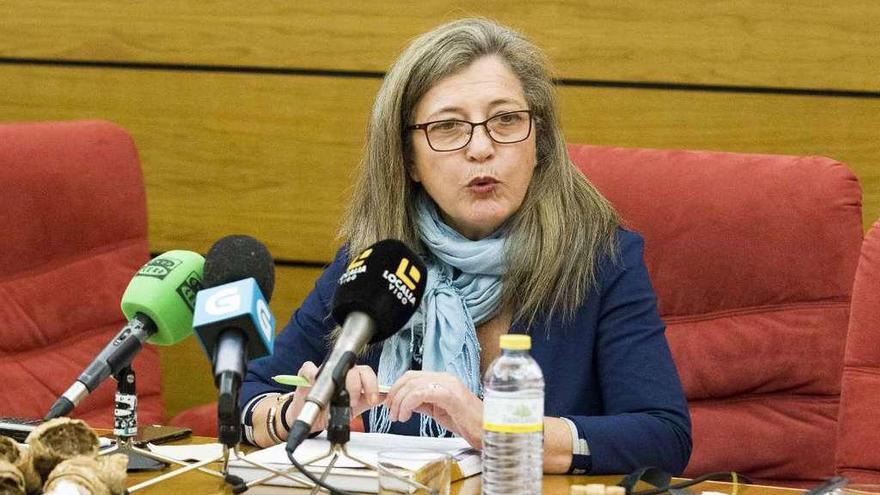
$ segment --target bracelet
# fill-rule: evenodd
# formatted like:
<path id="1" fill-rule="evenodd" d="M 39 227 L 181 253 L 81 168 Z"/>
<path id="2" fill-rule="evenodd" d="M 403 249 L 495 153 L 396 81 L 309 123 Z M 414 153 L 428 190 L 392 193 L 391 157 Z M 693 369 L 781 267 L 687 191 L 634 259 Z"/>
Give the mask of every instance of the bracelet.
<path id="1" fill-rule="evenodd" d="M 289 408 L 293 404 L 294 398 L 294 392 L 290 392 L 290 393 L 280 396 L 277 399 L 279 402 L 284 401 L 282 405 L 280 410 L 281 420 L 282 427 L 288 432 L 290 431 L 291 425 L 287 423 L 286 414 Z"/>
<path id="2" fill-rule="evenodd" d="M 278 405 L 277 399 L 270 408 L 267 417 L 267 433 L 269 437 L 273 444 L 283 443 L 283 440 L 279 436 L 276 430 L 275 421 L 275 416 L 277 411 Z"/>

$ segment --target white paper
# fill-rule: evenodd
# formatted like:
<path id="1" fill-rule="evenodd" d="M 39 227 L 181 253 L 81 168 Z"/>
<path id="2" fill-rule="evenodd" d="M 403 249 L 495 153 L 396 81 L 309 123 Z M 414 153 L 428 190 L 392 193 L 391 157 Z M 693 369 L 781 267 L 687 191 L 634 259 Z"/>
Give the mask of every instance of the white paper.
<path id="1" fill-rule="evenodd" d="M 470 450 L 468 442 L 461 438 L 440 438 L 371 433 L 351 432 L 351 440 L 346 446 L 348 453 L 369 463 L 376 464 L 378 459 L 378 452 L 386 450 L 397 450 L 418 449 L 445 452 L 454 456 L 464 450 Z M 300 462 L 308 462 L 329 452 L 330 444 L 323 433 L 320 437 L 305 440 L 295 451 L 295 457 Z M 265 464 L 273 464 L 290 465 L 286 450 L 286 444 L 279 444 L 250 454 L 246 458 Z M 344 457 L 336 461 L 336 467 L 351 467 L 356 468 L 363 467 L 358 463 Z M 330 461 L 329 457 L 312 464 L 318 467 L 323 467 L 328 465 Z"/>
<path id="2" fill-rule="evenodd" d="M 480 472 L 480 457 L 478 452 L 473 450 L 463 438 L 439 438 L 408 436 L 389 434 L 352 432 L 350 442 L 346 444 L 346 449 L 349 454 L 373 465 L 377 464 L 379 451 L 398 451 L 412 449 L 437 451 L 447 453 L 452 456 L 464 476 L 471 476 Z M 378 479 L 376 473 L 344 455 L 337 459 L 327 481 L 341 489 L 362 492 L 376 492 L 378 488 Z M 299 463 L 309 463 L 310 471 L 319 472 L 331 462 L 331 456 L 325 457 L 318 462 L 310 463 L 314 459 L 326 456 L 330 449 L 330 444 L 324 434 L 316 438 L 305 440 L 298 448 L 294 455 Z M 286 444 L 279 444 L 247 455 L 246 459 L 278 469 L 290 469 L 291 464 L 287 456 Z M 234 457 L 230 462 L 230 472 L 242 477 L 247 481 L 266 474 L 266 472 Z M 277 477 L 267 483 L 275 485 L 291 485 L 290 481 Z M 406 467 L 419 469 L 423 463 Z"/>

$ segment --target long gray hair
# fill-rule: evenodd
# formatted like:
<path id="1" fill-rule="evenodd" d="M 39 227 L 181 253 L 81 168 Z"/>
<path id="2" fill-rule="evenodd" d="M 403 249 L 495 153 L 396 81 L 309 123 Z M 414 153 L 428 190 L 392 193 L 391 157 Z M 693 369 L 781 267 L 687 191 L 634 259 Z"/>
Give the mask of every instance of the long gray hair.
<path id="1" fill-rule="evenodd" d="M 411 180 L 408 173 L 411 162 L 411 134 L 403 129 L 412 122 L 416 104 L 436 81 L 462 71 L 480 57 L 498 55 L 519 79 L 535 122 L 537 166 L 522 205 L 511 219 L 506 251 L 508 270 L 504 280 L 500 312 L 530 327 L 539 315 L 549 319 L 559 312 L 567 319 L 572 317 L 596 282 L 597 261 L 604 254 L 615 257 L 618 216 L 612 207 L 585 178 L 570 160 L 557 119 L 554 89 L 543 54 L 530 42 L 513 30 L 486 19 L 470 18 L 447 23 L 415 39 L 403 52 L 388 72 L 376 97 L 367 131 L 367 140 L 351 202 L 343 220 L 340 235 L 349 245 L 351 256 L 355 256 L 374 242 L 386 238 L 398 238 L 418 252 L 426 251 L 420 241 L 415 212 L 416 198 L 421 186 Z"/>

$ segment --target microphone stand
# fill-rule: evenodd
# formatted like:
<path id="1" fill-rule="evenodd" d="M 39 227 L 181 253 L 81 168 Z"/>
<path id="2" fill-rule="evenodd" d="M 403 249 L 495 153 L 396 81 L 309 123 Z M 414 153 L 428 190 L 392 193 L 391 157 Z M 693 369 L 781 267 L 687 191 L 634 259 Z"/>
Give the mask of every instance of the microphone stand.
<path id="1" fill-rule="evenodd" d="M 292 469 L 278 469 L 268 465 L 249 459 L 237 446 L 232 449 L 233 456 L 235 460 L 272 473 L 272 474 L 247 482 L 238 476 L 229 474 L 229 447 L 224 447 L 223 471 L 225 474 L 224 481 L 232 487 L 232 492 L 235 494 L 243 493 L 253 486 L 264 485 L 266 481 L 279 477 L 284 478 L 293 482 L 295 488 L 311 488 L 316 487 L 314 483 L 306 478 L 302 478 L 292 473 Z"/>
<path id="2" fill-rule="evenodd" d="M 224 401 L 221 394 L 221 399 L 218 403 L 218 414 L 219 438 L 224 447 L 222 460 L 223 464 L 224 481 L 232 487 L 233 493 L 238 494 L 259 483 L 259 479 L 246 484 L 239 476 L 229 474 L 230 449 L 235 460 L 272 473 L 267 479 L 278 477 L 283 477 L 293 482 L 295 487 L 313 488 L 314 484 L 307 480 L 280 469 L 249 459 L 240 449 L 240 425 L 239 421 L 240 413 L 237 404 L 238 400 L 237 393 L 233 393 L 234 398 L 226 397 Z M 285 398 L 294 392 L 292 392 L 281 397 Z M 238 390 L 233 386 L 231 390 Z M 225 388 L 221 386 L 221 390 Z"/>
<path id="3" fill-rule="evenodd" d="M 318 468 L 323 467 L 318 479 L 323 483 L 339 459 L 346 458 L 357 463 L 367 469 L 390 476 L 403 483 L 431 494 L 435 494 L 436 490 L 414 480 L 400 475 L 379 465 L 371 463 L 353 455 L 347 450 L 346 445 L 350 439 L 350 423 L 351 417 L 350 396 L 344 387 L 340 387 L 335 392 L 330 405 L 329 424 L 327 430 L 327 438 L 330 442 L 330 449 L 325 453 L 301 463 L 306 468 L 310 466 Z M 254 486 L 265 484 L 270 480 L 280 476 L 307 484 L 312 490 L 309 495 L 316 495 L 322 487 L 318 484 L 311 481 L 289 475 L 296 467 L 289 468 L 284 472 L 260 466 L 274 473 L 245 483 L 236 484 L 232 492 L 239 494 Z M 325 466 L 318 466 L 317 463 L 329 457 L 331 461 Z M 245 459 L 241 459 L 252 464 L 257 464 Z"/>
<path id="4" fill-rule="evenodd" d="M 108 449 L 101 451 L 99 455 L 108 455 L 114 453 L 126 454 L 129 458 L 129 467 L 147 465 L 158 466 L 154 463 L 175 464 L 181 467 L 155 478 L 142 482 L 127 489 L 129 493 L 139 490 L 173 477 L 195 470 L 223 479 L 224 475 L 217 471 L 204 467 L 220 459 L 210 459 L 194 463 L 177 460 L 136 446 L 133 442 L 138 430 L 137 413 L 137 397 L 135 391 L 135 372 L 131 366 L 124 366 L 114 377 L 117 381 L 116 404 L 114 412 L 114 427 L 115 445 Z"/>

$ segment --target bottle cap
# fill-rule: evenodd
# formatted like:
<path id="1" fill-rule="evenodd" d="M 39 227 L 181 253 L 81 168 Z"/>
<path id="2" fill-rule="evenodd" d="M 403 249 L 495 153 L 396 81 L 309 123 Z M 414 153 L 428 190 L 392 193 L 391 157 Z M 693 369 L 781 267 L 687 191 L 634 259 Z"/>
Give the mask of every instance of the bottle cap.
<path id="1" fill-rule="evenodd" d="M 531 347 L 531 339 L 529 335 L 517 334 L 506 334 L 501 336 L 500 337 L 500 348 L 508 350 L 529 350 Z"/>

